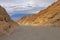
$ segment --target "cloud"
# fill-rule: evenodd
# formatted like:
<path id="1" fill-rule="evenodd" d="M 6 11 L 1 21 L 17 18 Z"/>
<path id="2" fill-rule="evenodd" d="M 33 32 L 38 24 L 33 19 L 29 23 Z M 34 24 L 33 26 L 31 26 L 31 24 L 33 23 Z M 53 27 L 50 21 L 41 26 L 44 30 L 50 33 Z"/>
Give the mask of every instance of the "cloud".
<path id="1" fill-rule="evenodd" d="M 0 5 L 1 5 L 6 9 L 8 13 L 12 15 L 13 14 L 15 14 L 12 12 L 17 11 L 21 11 L 19 12 L 28 10 L 32 11 L 30 10 L 34 8 L 37 7 L 35 8 L 42 7 L 46 7 L 52 3 L 56 1 L 57 0 L 0 0 Z"/>
<path id="2" fill-rule="evenodd" d="M 18 5 L 29 6 L 37 6 L 38 5 L 43 6 L 47 4 L 50 4 L 56 1 L 57 0 L 0 0 L 0 4 L 4 5 L 5 6 L 14 6 Z"/>

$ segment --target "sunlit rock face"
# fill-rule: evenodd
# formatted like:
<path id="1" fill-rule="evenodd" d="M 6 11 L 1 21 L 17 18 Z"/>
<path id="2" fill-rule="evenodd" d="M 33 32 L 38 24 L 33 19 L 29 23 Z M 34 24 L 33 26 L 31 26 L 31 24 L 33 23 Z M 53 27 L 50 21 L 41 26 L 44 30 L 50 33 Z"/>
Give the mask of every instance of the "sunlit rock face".
<path id="1" fill-rule="evenodd" d="M 0 36 L 5 35 L 9 35 L 12 31 L 13 33 L 13 30 L 19 25 L 16 23 L 12 20 L 11 19 L 4 8 L 0 6 Z"/>
<path id="2" fill-rule="evenodd" d="M 54 3 L 45 9 L 34 15 L 32 15 L 26 16 L 19 20 L 18 23 L 21 24 L 26 25 L 24 24 L 31 25 L 35 25 L 39 26 L 37 25 L 44 26 L 60 26 L 60 0 L 58 0 L 58 1 Z"/>

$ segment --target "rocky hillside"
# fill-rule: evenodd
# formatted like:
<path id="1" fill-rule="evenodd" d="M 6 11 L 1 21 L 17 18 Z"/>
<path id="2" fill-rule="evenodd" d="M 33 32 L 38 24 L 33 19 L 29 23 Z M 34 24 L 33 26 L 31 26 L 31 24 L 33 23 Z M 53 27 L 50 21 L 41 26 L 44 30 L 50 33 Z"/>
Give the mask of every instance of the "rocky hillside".
<path id="1" fill-rule="evenodd" d="M 45 9 L 41 11 L 34 15 L 32 15 L 26 16 L 19 20 L 18 22 L 19 24 L 28 25 L 34 25 L 47 26 L 60 26 L 60 0 L 58 0 L 58 1 L 54 3 Z"/>
<path id="2" fill-rule="evenodd" d="M 3 35 L 7 34 L 5 35 L 7 35 L 11 33 L 18 25 L 17 23 L 12 20 L 11 19 L 4 8 L 0 6 L 0 36 Z"/>

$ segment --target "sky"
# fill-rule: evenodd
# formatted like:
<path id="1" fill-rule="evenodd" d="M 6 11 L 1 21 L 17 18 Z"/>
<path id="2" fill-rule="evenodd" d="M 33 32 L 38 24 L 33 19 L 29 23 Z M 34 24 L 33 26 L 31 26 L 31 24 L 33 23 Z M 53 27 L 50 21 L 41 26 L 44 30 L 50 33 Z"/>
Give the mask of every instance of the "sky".
<path id="1" fill-rule="evenodd" d="M 0 5 L 1 5 L 5 8 L 9 15 L 22 14 L 32 14 L 38 12 L 43 9 L 47 7 L 52 4 L 52 3 L 58 1 L 56 0 L 0 0 Z"/>

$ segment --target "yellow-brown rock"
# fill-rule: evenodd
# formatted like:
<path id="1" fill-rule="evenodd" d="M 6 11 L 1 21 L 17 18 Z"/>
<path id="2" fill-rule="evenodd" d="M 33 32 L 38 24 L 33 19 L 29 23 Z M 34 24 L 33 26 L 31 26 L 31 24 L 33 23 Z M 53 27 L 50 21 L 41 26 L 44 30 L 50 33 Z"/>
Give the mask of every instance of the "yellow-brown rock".
<path id="1" fill-rule="evenodd" d="M 58 0 L 58 1 L 54 3 L 45 9 L 41 11 L 36 14 L 31 16 L 31 15 L 24 17 L 22 18 L 24 19 L 21 19 L 17 22 L 20 24 L 26 25 L 24 24 L 31 25 L 44 26 L 60 26 L 60 0 Z"/>
<path id="2" fill-rule="evenodd" d="M 12 20 L 11 19 L 5 9 L 1 6 L 0 7 L 0 36 L 5 35 L 9 35 L 12 31 L 13 33 L 13 30 L 19 25 L 17 23 Z"/>

